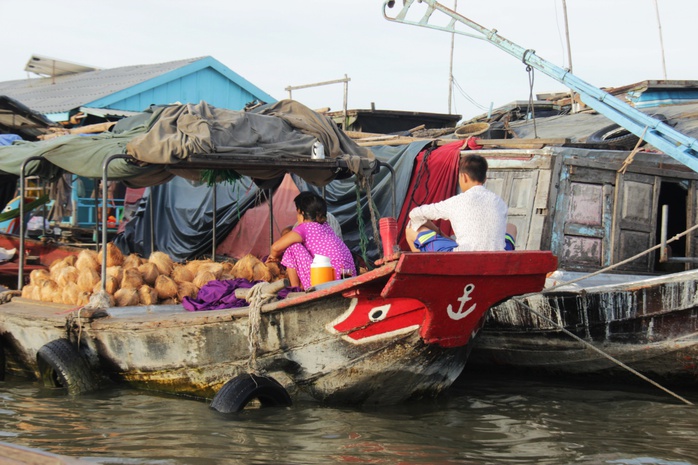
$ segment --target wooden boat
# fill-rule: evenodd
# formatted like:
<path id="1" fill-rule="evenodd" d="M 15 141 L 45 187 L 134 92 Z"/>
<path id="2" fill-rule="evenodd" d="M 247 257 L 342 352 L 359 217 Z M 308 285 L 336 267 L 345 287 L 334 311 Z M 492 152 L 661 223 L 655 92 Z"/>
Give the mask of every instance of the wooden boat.
<path id="1" fill-rule="evenodd" d="M 648 377 L 667 384 L 694 385 L 698 383 L 698 345 L 696 318 L 696 302 L 692 293 L 697 275 L 692 270 L 697 241 L 694 231 L 671 243 L 675 259 L 663 262 L 651 248 L 659 242 L 662 205 L 669 205 L 668 236 L 678 235 L 694 224 L 698 175 L 661 154 L 639 152 L 625 173 L 621 171 L 628 152 L 568 147 L 549 147 L 535 150 L 512 149 L 479 151 L 490 161 L 490 187 L 509 203 L 509 220 L 518 226 L 517 244 L 521 248 L 551 250 L 559 259 L 559 268 L 548 284 L 561 284 L 601 270 L 631 257 L 638 257 L 610 271 L 570 286 L 527 298 L 525 302 L 532 310 L 514 301 L 496 307 L 487 315 L 481 336 L 474 345 L 470 366 L 482 369 L 498 368 L 532 370 L 557 375 L 592 375 L 626 381 L 640 379 L 565 333 L 561 327 Z M 671 120 L 682 124 L 684 108 L 663 108 Z M 544 119 L 537 122 L 539 128 L 548 129 Z"/>
<path id="2" fill-rule="evenodd" d="M 541 290 L 547 273 L 555 268 L 556 260 L 550 252 L 521 252 L 403 253 L 399 258 L 363 275 L 326 284 L 314 291 L 259 306 L 258 328 L 248 338 L 248 328 L 254 321 L 254 307 L 188 313 L 181 305 L 124 307 L 90 310 L 17 298 L 1 306 L 0 331 L 8 372 L 33 377 L 55 377 L 73 393 L 95 388 L 92 372 L 141 388 L 212 399 L 226 383 L 245 373 L 263 372 L 277 381 L 292 395 L 306 395 L 328 403 L 394 403 L 413 397 L 434 395 L 451 385 L 462 371 L 473 339 L 489 307 L 511 296 Z"/>
<path id="3" fill-rule="evenodd" d="M 513 299 L 493 308 L 487 318 L 486 329 L 478 339 L 472 361 L 475 365 L 503 366 L 568 375 L 591 375 L 629 379 L 632 375 L 619 365 L 572 338 L 561 329 L 568 331 L 650 378 L 674 385 L 696 385 L 698 381 L 698 296 L 696 289 L 698 270 L 647 278 L 630 275 L 620 275 L 590 278 L 591 283 L 581 282 L 541 294 L 530 295 L 521 300 Z M 553 282 L 565 282 L 580 275 L 556 272 L 552 277 Z"/>
<path id="4" fill-rule="evenodd" d="M 50 385 L 63 386 L 75 394 L 97 389 L 100 379 L 109 379 L 147 389 L 211 399 L 213 407 L 223 412 L 240 410 L 253 397 L 268 405 L 287 404 L 291 395 L 308 396 L 328 403 L 394 403 L 413 397 L 435 395 L 449 386 L 463 370 L 474 337 L 489 307 L 514 295 L 539 291 L 558 261 L 550 252 L 534 251 L 395 255 L 388 247 L 389 259 L 376 269 L 352 278 L 331 283 L 277 301 L 273 292 L 280 283 L 260 284 L 248 293 L 248 308 L 188 312 L 180 305 L 117 307 L 90 305 L 80 308 L 13 297 L 0 311 L 0 335 L 7 372 L 40 378 Z M 34 150 L 0 150 L 0 165 L 12 169 L 20 164 L 34 170 L 31 159 L 84 174 L 98 162 L 105 190 L 110 174 L 156 185 L 176 173 L 191 177 L 200 175 L 200 170 L 230 170 L 265 181 L 293 172 L 316 186 L 324 186 L 340 175 L 366 180 L 380 167 L 372 153 L 349 140 L 332 122 L 293 102 L 280 102 L 269 109 L 270 115 L 219 110 L 202 105 L 166 107 L 148 132 L 129 135 L 128 130 L 113 137 L 98 137 L 86 144 L 83 138 L 59 144 L 65 152 L 48 151 L 43 143 Z M 178 117 L 208 119 L 222 130 L 181 135 Z M 102 291 L 105 291 L 107 242 L 103 227 Z M 188 142 L 175 149 L 161 139 L 163 133 L 171 133 L 170 142 Z M 312 156 L 319 143 L 324 143 L 326 158 Z M 108 167 L 112 160 L 119 165 L 115 171 Z M 201 146 L 213 149 L 200 154 Z M 259 139 L 260 133 L 275 137 Z M 214 179 L 223 171 L 213 171 Z"/>

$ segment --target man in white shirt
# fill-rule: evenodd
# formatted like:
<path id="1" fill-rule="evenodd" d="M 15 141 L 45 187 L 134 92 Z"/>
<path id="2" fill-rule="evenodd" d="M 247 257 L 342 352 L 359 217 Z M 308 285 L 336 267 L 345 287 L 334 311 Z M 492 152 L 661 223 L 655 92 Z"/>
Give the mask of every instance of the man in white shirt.
<path id="1" fill-rule="evenodd" d="M 460 159 L 459 168 L 459 185 L 462 193 L 443 201 L 414 208 L 409 214 L 410 220 L 405 232 L 407 241 L 413 251 L 494 251 L 505 250 L 505 237 L 507 225 L 507 206 L 501 198 L 484 187 L 487 171 L 487 162 L 484 157 L 477 155 L 468 155 Z M 433 220 L 448 219 L 455 233 L 455 241 L 447 237 L 434 225 Z"/>

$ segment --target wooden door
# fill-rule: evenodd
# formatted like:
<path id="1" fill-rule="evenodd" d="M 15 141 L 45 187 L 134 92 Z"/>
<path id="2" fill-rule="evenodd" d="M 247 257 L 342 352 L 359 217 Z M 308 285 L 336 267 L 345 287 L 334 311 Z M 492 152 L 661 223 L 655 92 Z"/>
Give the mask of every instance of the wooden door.
<path id="1" fill-rule="evenodd" d="M 657 204 L 661 179 L 657 176 L 635 173 L 619 174 L 617 180 L 613 232 L 613 263 L 617 263 L 647 250 L 656 244 L 657 212 Z M 618 268 L 625 271 L 648 272 L 653 271 L 654 265 L 654 251 Z"/>
<path id="2" fill-rule="evenodd" d="M 592 271 L 608 264 L 611 258 L 610 244 L 611 240 L 612 212 L 615 173 L 611 171 L 587 166 L 577 166 L 567 159 L 563 164 L 560 175 L 560 184 L 554 214 L 553 230 L 551 240 L 551 249 L 558 257 L 560 268 L 569 270 Z"/>

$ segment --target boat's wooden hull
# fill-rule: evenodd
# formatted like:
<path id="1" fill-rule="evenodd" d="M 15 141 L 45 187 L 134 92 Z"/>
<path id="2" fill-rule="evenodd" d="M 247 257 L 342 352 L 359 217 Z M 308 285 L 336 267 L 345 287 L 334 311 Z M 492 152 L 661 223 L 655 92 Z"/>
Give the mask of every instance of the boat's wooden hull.
<path id="1" fill-rule="evenodd" d="M 698 270 L 621 284 L 590 287 L 531 296 L 523 300 L 525 306 L 513 299 L 493 308 L 487 317 L 481 336 L 475 343 L 471 363 L 478 366 L 505 366 L 539 370 L 557 374 L 588 374 L 625 376 L 628 372 L 617 364 L 564 333 L 557 325 L 561 325 L 567 330 L 639 372 L 662 381 L 677 384 L 698 384 Z"/>
<path id="2" fill-rule="evenodd" d="M 255 315 L 249 308 L 196 312 L 187 312 L 179 305 L 111 308 L 97 312 L 17 298 L 0 308 L 0 334 L 10 370 L 26 375 L 40 376 L 36 356 L 41 346 L 55 339 L 66 338 L 74 342 L 95 371 L 137 387 L 210 399 L 229 380 L 242 373 L 259 370 L 272 376 L 294 395 L 306 394 L 318 400 L 334 403 L 396 403 L 415 396 L 433 396 L 451 385 L 464 368 L 473 335 L 479 330 L 486 310 L 509 296 L 542 289 L 546 271 L 555 266 L 555 258 L 545 252 L 506 253 L 496 252 L 479 256 L 454 254 L 409 254 L 374 271 L 293 298 L 264 305 L 260 309 L 258 329 L 247 335 Z"/>

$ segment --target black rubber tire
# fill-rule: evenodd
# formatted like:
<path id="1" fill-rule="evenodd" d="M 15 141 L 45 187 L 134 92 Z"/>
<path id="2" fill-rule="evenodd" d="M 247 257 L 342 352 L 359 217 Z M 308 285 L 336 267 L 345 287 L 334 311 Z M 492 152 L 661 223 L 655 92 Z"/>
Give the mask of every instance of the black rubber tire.
<path id="1" fill-rule="evenodd" d="M 254 375 L 245 373 L 237 376 L 226 383 L 216 394 L 210 406 L 213 409 L 223 413 L 230 413 L 239 412 L 244 409 L 251 400 L 258 399 L 263 407 L 273 407 L 288 406 L 292 405 L 291 397 L 283 386 L 271 377 Z"/>
<path id="2" fill-rule="evenodd" d="M 41 347 L 37 354 L 37 362 L 41 379 L 46 387 L 61 387 L 66 389 L 70 395 L 79 395 L 97 390 L 98 384 L 85 359 L 81 356 L 76 347 L 71 344 L 67 339 L 58 339 L 50 342 Z"/>
<path id="3" fill-rule="evenodd" d="M 632 150 L 639 140 L 639 137 L 616 124 L 612 124 L 601 129 L 593 133 L 587 138 L 587 142 L 591 143 L 606 144 L 614 148 Z"/>
<path id="4" fill-rule="evenodd" d="M 6 360 L 4 347 L 0 343 L 0 381 L 4 381 L 5 380 L 6 370 Z"/>

